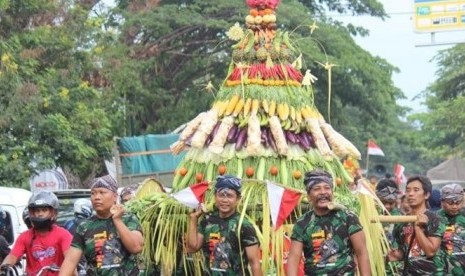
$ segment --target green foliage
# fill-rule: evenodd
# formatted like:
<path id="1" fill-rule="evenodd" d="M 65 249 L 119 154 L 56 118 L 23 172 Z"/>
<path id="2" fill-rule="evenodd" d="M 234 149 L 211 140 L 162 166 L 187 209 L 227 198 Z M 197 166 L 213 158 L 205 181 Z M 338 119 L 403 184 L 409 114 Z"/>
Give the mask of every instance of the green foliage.
<path id="1" fill-rule="evenodd" d="M 413 115 L 410 119 L 419 125 L 420 133 L 417 138 L 423 143 L 420 148 L 422 155 L 431 160 L 434 160 L 436 164 L 445 159 L 451 156 L 458 156 L 463 157 L 465 148 L 464 131 L 463 121 L 465 116 L 461 111 L 465 103 L 465 68 L 464 64 L 465 60 L 465 47 L 462 43 L 450 49 L 442 51 L 435 57 L 440 67 L 437 72 L 438 79 L 429 86 L 427 91 L 425 92 L 426 104 L 429 110 L 426 112 Z"/>
<path id="2" fill-rule="evenodd" d="M 110 156 L 113 135 L 124 136 L 169 132 L 210 107 L 216 93 L 206 90 L 209 81 L 217 88 L 222 85 L 230 63 L 232 42 L 224 34 L 236 22 L 243 24 L 248 10 L 243 0 L 228 0 L 140 1 L 118 0 L 110 11 L 99 1 L 59 1 L 39 0 L 17 1 L 0 0 L 0 57 L 0 185 L 21 185 L 37 170 L 59 165 L 67 168 L 82 179 L 101 172 L 104 158 Z M 374 57 L 357 45 L 351 36 L 369 34 L 362 26 L 345 25 L 327 16 L 328 11 L 341 13 L 366 14 L 383 18 L 387 15 L 378 0 L 355 0 L 348 3 L 339 0 L 305 1 L 294 0 L 282 2 L 277 12 L 279 27 L 291 31 L 291 39 L 301 51 L 304 60 L 303 71 L 309 69 L 319 79 L 314 85 L 318 108 L 334 127 L 350 140 L 364 153 L 367 140 L 375 137 L 392 162 L 414 159 L 424 153 L 411 149 L 420 145 L 410 123 L 399 120 L 408 111 L 396 105 L 395 101 L 403 97 L 402 92 L 392 84 L 391 76 L 399 70 L 380 57 Z M 447 97 L 459 94 L 444 84 L 438 84 L 438 90 L 451 92 L 437 97 Z M 324 64 L 333 64 L 331 80 Z M 319 28 L 311 33 L 309 26 L 315 21 Z M 328 106 L 328 87 L 331 82 L 331 100 Z M 454 59 L 444 59 L 444 63 L 453 64 Z M 453 73 L 445 74 L 452 79 Z"/>
<path id="3" fill-rule="evenodd" d="M 0 186 L 27 186 L 28 178 L 39 170 L 59 166 L 66 168 L 77 176 L 83 178 L 101 169 L 102 160 L 110 155 L 112 144 L 111 124 L 105 107 L 101 106 L 102 92 L 90 87 L 87 80 L 89 71 L 94 67 L 94 58 L 89 48 L 94 38 L 88 35 L 98 32 L 95 26 L 85 25 L 89 11 L 71 1 L 35 1 L 11 1 L 2 12 L 2 20 L 0 24 L 0 32 L 2 39 L 0 46 L 1 63 L 0 68 L 0 141 Z"/>

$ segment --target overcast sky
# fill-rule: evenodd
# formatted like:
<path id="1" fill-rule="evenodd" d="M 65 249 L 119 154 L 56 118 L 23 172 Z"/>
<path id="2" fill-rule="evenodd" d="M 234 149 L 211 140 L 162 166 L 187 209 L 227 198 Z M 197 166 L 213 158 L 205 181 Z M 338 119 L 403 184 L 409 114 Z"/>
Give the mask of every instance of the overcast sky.
<path id="1" fill-rule="evenodd" d="M 393 78 L 395 85 L 401 89 L 408 98 L 407 100 L 400 101 L 399 104 L 411 107 L 414 112 L 423 111 L 426 109 L 419 100 L 413 101 L 412 99 L 421 92 L 431 83 L 435 80 L 436 64 L 429 61 L 442 49 L 446 49 L 452 47 L 452 45 L 418 46 L 432 44 L 431 34 L 427 33 L 414 33 L 413 22 L 414 0 L 380 0 L 384 5 L 386 11 L 391 17 L 385 21 L 368 17 L 348 17 L 343 19 L 363 26 L 370 29 L 370 36 L 366 38 L 357 38 L 356 40 L 359 45 L 373 54 L 383 58 L 401 70 L 400 74 L 395 74 Z M 436 32 L 434 40 L 435 44 L 458 41 L 460 36 L 463 43 L 465 31 L 461 32 Z"/>

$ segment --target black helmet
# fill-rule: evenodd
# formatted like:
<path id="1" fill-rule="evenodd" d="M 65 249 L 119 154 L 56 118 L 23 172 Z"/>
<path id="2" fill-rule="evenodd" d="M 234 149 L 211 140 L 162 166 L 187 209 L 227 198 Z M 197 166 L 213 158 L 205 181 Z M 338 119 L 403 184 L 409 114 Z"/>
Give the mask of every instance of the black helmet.
<path id="1" fill-rule="evenodd" d="M 32 226 L 31 222 L 28 208 L 24 208 L 22 215 L 23 220 L 25 224 L 26 224 L 28 228 L 31 228 Z"/>
<path id="2" fill-rule="evenodd" d="M 57 197 L 53 192 L 49 191 L 38 191 L 31 196 L 28 203 L 28 208 L 46 207 L 50 207 L 56 210 L 59 208 L 59 202 Z"/>
<path id="3" fill-rule="evenodd" d="M 3 208 L 0 205 L 0 231 L 2 231 L 6 228 L 8 224 L 7 219 L 7 215 Z"/>

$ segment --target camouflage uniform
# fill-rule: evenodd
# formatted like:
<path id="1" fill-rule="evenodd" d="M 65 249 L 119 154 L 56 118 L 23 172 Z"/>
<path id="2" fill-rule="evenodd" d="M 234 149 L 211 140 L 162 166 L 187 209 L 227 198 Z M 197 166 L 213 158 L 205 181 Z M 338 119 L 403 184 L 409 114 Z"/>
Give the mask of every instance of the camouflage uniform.
<path id="1" fill-rule="evenodd" d="M 441 247 L 445 255 L 445 260 L 447 267 L 447 275 L 465 275 L 465 211 L 461 210 L 459 214 L 452 216 L 447 215 L 444 210 L 438 210 L 438 214 L 442 219 L 446 226 L 445 231 L 442 242 Z"/>
<path id="2" fill-rule="evenodd" d="M 427 258 L 416 239 L 413 240 L 410 250 L 408 250 L 411 238 L 414 232 L 414 226 L 411 224 L 395 224 L 393 235 L 395 239 L 393 246 L 393 248 L 399 248 L 399 245 L 403 250 L 404 256 L 408 257 L 407 266 L 404 270 L 404 275 L 444 275 L 444 259 L 442 250 L 438 250 L 436 254 L 433 258 Z M 445 229 L 445 225 L 441 221 L 438 215 L 428 209 L 425 213 L 428 218 L 428 223 L 425 230 L 426 237 L 435 237 L 442 238 Z"/>
<path id="3" fill-rule="evenodd" d="M 313 211 L 309 211 L 297 220 L 293 228 L 291 239 L 302 243 L 305 260 L 305 275 L 353 275 L 356 268 L 353 256 L 353 249 L 350 242 L 350 236 L 362 230 L 362 226 L 354 213 L 346 210 L 334 210 L 323 216 L 316 215 Z"/>
<path id="4" fill-rule="evenodd" d="M 401 270 L 402 272 L 403 262 L 401 261 L 397 261 L 395 262 L 390 262 L 386 264 L 386 268 L 387 270 L 386 272 L 388 276 L 393 275 L 398 275 Z M 394 226 L 396 224 L 390 223 L 382 223 L 383 228 L 387 239 L 391 248 L 394 243 L 394 238 L 393 234 Z M 394 207 L 390 213 L 390 215 L 397 216 L 402 215 L 401 211 Z"/>
<path id="5" fill-rule="evenodd" d="M 203 249 L 206 267 L 205 275 L 250 275 L 247 268 L 248 262 L 245 252 L 245 247 L 252 246 L 258 244 L 258 239 L 253 226 L 245 217 L 239 226 L 240 215 L 236 213 L 227 218 L 220 218 L 217 211 L 208 215 L 198 226 L 198 232 L 203 235 L 204 239 Z M 237 234 L 240 230 L 240 235 Z"/>
<path id="6" fill-rule="evenodd" d="M 71 246 L 82 250 L 87 262 L 87 275 L 117 276 L 138 275 L 139 271 L 137 264 L 137 256 L 128 252 L 124 247 L 111 218 L 105 219 L 100 219 L 95 216 L 79 225 L 74 236 Z M 135 215 L 131 214 L 124 214 L 122 218 L 123 223 L 132 231 L 136 230 L 142 232 L 140 224 Z"/>

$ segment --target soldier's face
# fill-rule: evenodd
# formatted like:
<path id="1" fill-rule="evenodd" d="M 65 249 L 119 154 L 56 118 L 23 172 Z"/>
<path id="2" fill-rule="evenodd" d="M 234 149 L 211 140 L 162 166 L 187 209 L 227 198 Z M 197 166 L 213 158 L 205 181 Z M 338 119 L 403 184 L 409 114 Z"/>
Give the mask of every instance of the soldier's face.
<path id="1" fill-rule="evenodd" d="M 411 208 L 425 204 L 428 199 L 430 195 L 429 193 L 425 192 L 425 191 L 421 182 L 417 180 L 416 180 L 407 184 L 406 190 L 405 192 L 407 200 L 408 203 Z"/>
<path id="2" fill-rule="evenodd" d="M 441 201 L 441 205 L 444 210 L 446 214 L 453 216 L 457 215 L 459 213 L 463 206 L 463 199 L 458 200 L 446 199 Z"/>
<path id="3" fill-rule="evenodd" d="M 386 209 L 390 212 L 394 209 L 395 206 L 396 208 L 397 202 L 396 200 L 381 200 L 381 201 Z"/>
<path id="4" fill-rule="evenodd" d="M 240 197 L 234 190 L 228 189 L 224 189 L 217 191 L 215 194 L 215 204 L 219 211 L 221 217 L 226 217 L 234 213 L 239 202 L 240 198 Z"/>
<path id="5" fill-rule="evenodd" d="M 91 191 L 91 199 L 92 205 L 95 211 L 99 213 L 104 212 L 109 212 L 110 208 L 116 203 L 117 195 L 117 194 L 105 188 L 93 188 Z"/>
<path id="6" fill-rule="evenodd" d="M 314 209 L 326 209 L 328 208 L 328 204 L 332 201 L 332 198 L 333 194 L 331 186 L 327 183 L 323 182 L 316 184 L 309 190 L 308 195 L 309 200 L 312 204 Z"/>

